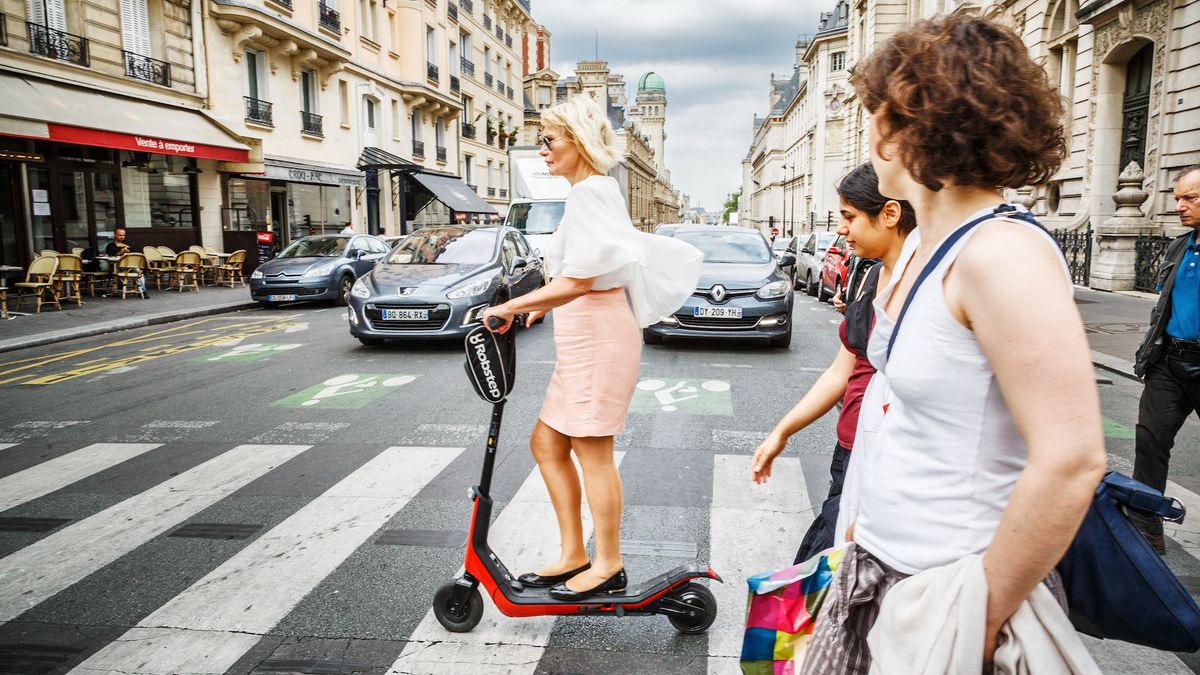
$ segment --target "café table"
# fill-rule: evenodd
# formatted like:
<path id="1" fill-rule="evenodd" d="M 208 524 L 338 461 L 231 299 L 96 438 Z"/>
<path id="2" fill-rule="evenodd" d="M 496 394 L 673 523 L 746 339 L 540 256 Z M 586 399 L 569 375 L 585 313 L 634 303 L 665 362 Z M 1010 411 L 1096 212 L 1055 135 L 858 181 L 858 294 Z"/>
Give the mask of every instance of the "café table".
<path id="1" fill-rule="evenodd" d="M 7 275 L 14 272 L 21 272 L 25 269 L 19 266 L 5 265 L 0 265 L 0 288 L 2 288 L 7 301 Z M 30 313 L 8 310 L 6 318 L 10 320 L 18 316 L 30 316 Z"/>

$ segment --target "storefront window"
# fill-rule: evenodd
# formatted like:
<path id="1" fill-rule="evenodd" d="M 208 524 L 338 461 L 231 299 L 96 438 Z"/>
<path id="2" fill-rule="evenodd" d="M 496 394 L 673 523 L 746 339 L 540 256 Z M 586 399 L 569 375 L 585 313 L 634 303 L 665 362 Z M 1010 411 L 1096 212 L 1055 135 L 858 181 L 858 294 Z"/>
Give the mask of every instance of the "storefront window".
<path id="1" fill-rule="evenodd" d="M 297 183 L 288 183 L 287 188 L 291 240 L 310 235 L 339 232 L 351 221 L 351 188 L 347 186 L 331 186 Z"/>
<path id="2" fill-rule="evenodd" d="M 193 228 L 191 189 L 191 176 L 184 171 L 193 163 L 188 158 L 155 154 L 147 156 L 141 153 L 122 152 L 122 178 L 125 225 L 130 228 L 165 227 Z"/>
<path id="3" fill-rule="evenodd" d="M 30 189 L 30 199 L 32 214 L 32 225 L 33 253 L 43 250 L 54 250 L 55 246 L 50 200 L 50 172 L 47 168 L 30 166 L 27 173 Z"/>
<path id="4" fill-rule="evenodd" d="M 224 216 L 223 225 L 226 230 L 242 230 L 246 231 L 267 230 L 266 219 L 270 209 L 270 187 L 268 181 L 239 178 L 229 178 L 228 183 L 228 206 L 224 208 Z"/>

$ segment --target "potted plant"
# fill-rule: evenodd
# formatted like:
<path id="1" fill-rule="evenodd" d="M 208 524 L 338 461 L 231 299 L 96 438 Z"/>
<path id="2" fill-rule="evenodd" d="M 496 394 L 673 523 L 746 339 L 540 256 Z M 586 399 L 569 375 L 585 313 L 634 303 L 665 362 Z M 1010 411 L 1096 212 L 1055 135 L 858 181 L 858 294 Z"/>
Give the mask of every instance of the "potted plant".
<path id="1" fill-rule="evenodd" d="M 486 132 L 488 144 L 492 144 L 495 141 L 497 134 L 493 118 L 489 116 L 486 121 Z"/>

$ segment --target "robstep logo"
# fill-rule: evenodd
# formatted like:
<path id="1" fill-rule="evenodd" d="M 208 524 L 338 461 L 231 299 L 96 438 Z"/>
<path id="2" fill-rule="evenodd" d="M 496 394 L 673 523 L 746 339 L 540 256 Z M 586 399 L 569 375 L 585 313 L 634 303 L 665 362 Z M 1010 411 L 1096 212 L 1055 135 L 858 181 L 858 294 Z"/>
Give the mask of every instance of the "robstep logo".
<path id="1" fill-rule="evenodd" d="M 491 396 L 498 400 L 503 396 L 499 386 L 490 359 L 488 358 L 484 335 L 476 333 L 469 336 L 469 340 L 474 350 L 476 358 L 479 362 L 485 378 L 485 385 Z"/>

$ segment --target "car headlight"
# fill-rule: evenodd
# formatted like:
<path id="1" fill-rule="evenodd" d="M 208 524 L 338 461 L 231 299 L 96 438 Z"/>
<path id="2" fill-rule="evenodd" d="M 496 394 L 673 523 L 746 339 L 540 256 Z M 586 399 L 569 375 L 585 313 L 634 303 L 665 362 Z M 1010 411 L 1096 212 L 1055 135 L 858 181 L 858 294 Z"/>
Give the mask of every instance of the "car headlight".
<path id="1" fill-rule="evenodd" d="M 264 278 L 263 272 L 259 269 L 255 269 L 250 276 L 251 279 L 260 279 Z"/>
<path id="2" fill-rule="evenodd" d="M 355 281 L 351 289 L 351 295 L 354 297 L 365 299 L 370 296 L 370 292 L 367 287 L 365 281 L 365 277 L 361 277 Z"/>
<path id="3" fill-rule="evenodd" d="M 784 297 L 790 291 L 790 283 L 785 279 L 780 281 L 772 282 L 765 285 L 758 290 L 755 295 L 760 299 L 776 299 Z"/>
<path id="4" fill-rule="evenodd" d="M 302 275 L 302 278 L 310 278 L 328 276 L 337 263 L 330 263 L 332 264 L 315 265 L 306 270 Z"/>
<path id="5" fill-rule="evenodd" d="M 491 286 L 494 278 L 486 277 L 473 281 L 468 284 L 447 293 L 447 298 L 452 299 L 456 299 L 480 295 L 487 291 Z"/>

